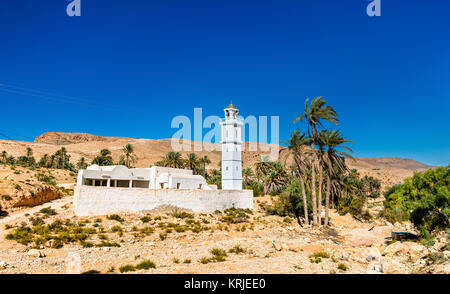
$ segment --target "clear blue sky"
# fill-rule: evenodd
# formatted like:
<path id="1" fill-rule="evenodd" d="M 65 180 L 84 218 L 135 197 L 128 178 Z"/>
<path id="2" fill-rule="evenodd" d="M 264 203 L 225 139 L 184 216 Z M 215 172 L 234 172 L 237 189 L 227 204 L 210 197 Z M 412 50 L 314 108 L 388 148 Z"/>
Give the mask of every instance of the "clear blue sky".
<path id="1" fill-rule="evenodd" d="M 205 115 L 222 115 L 231 98 L 244 115 L 279 115 L 281 139 L 285 139 L 291 131 L 305 126 L 293 123 L 293 119 L 302 112 L 306 97 L 323 96 L 338 112 L 341 122 L 337 127 L 353 141 L 354 156 L 367 157 L 397 156 L 411 158 L 433 165 L 448 165 L 450 158 L 450 1 L 382 0 L 382 17 L 369 18 L 365 11 L 368 0 L 260 0 L 256 1 L 238 0 L 160 0 L 156 1 L 118 0 L 82 0 L 82 16 L 69 18 L 66 14 L 67 0 L 2 0 L 0 7 L 0 83 L 21 88 L 0 86 L 1 115 L 0 132 L 14 139 L 29 140 L 46 131 L 87 132 L 101 135 L 156 139 L 171 137 L 175 130 L 170 128 L 171 119 L 177 115 L 193 116 L 193 107 L 202 107 Z M 41 91 L 33 94 L 24 94 L 23 88 Z M 55 98 L 46 92 L 62 95 Z"/>

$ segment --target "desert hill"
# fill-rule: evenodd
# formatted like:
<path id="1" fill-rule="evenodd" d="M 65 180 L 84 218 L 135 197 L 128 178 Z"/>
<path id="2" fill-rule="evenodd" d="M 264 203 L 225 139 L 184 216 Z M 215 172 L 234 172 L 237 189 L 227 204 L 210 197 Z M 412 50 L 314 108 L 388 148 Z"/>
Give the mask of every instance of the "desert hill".
<path id="1" fill-rule="evenodd" d="M 135 150 L 136 161 L 134 165 L 138 167 L 149 167 L 159 160 L 168 152 L 173 150 L 170 139 L 139 139 L 119 137 L 106 137 L 83 133 L 68 133 L 48 132 L 37 137 L 34 142 L 0 140 L 0 152 L 4 150 L 10 155 L 17 157 L 25 154 L 27 146 L 32 148 L 34 155 L 37 160 L 45 154 L 51 155 L 63 146 L 71 157 L 71 162 L 75 163 L 82 157 L 91 160 L 97 156 L 101 149 L 107 148 L 111 150 L 114 161 L 118 161 L 122 153 L 122 147 L 128 143 L 132 144 Z M 396 157 L 388 158 L 357 158 L 348 161 L 349 166 L 356 169 L 363 175 L 367 174 L 381 179 L 384 187 L 395 184 L 412 175 L 414 171 L 422 171 L 431 167 L 411 159 L 404 159 Z M 185 140 L 181 142 L 185 149 L 179 152 L 184 156 L 192 152 L 200 156 L 207 155 L 212 162 L 207 168 L 217 168 L 221 159 L 220 144 L 212 143 L 204 143 L 202 152 L 195 149 L 201 147 L 201 143 Z M 253 167 L 261 158 L 262 154 L 268 154 L 271 147 L 277 146 L 272 144 L 260 144 L 259 148 L 249 148 L 255 146 L 254 143 L 245 143 L 245 148 L 243 154 L 243 167 Z"/>

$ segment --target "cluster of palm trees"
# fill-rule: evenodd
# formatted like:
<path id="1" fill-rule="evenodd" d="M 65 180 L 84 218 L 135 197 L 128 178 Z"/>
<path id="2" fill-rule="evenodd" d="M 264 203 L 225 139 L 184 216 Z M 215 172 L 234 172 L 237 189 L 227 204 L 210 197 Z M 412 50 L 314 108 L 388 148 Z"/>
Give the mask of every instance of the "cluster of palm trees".
<path id="1" fill-rule="evenodd" d="M 304 210 L 304 221 L 308 226 L 310 219 L 307 202 L 307 191 L 310 192 L 312 205 L 312 225 L 317 226 L 322 225 L 322 210 L 324 205 L 325 215 L 323 223 L 326 227 L 329 222 L 329 214 L 330 204 L 334 204 L 341 191 L 341 180 L 343 175 L 349 171 L 344 158 L 352 158 L 349 154 L 352 150 L 342 144 L 352 142 L 345 139 L 341 132 L 337 130 L 325 129 L 323 122 L 327 121 L 331 123 L 337 124 L 339 120 L 336 112 L 333 107 L 326 105 L 326 101 L 321 97 L 317 97 L 308 104 L 309 99 L 306 100 L 304 112 L 294 120 L 294 123 L 301 121 L 306 121 L 307 125 L 307 133 L 303 133 L 298 130 L 291 133 L 290 137 L 285 143 L 286 146 L 280 150 L 280 156 L 286 163 L 290 158 L 293 163 L 290 167 L 292 171 L 292 176 L 300 181 L 302 193 L 302 198 Z"/>
<path id="2" fill-rule="evenodd" d="M 194 174 L 202 174 L 205 178 L 208 176 L 206 166 L 212 162 L 206 155 L 201 157 L 194 153 L 187 154 L 187 158 L 183 158 L 180 152 L 168 152 L 161 160 L 155 163 L 156 166 L 160 166 L 176 168 L 184 168 L 192 170 Z"/>
<path id="3" fill-rule="evenodd" d="M 36 162 L 33 156 L 33 150 L 29 147 L 27 147 L 25 156 L 20 156 L 16 159 L 5 151 L 0 152 L 0 163 L 11 165 L 18 165 L 26 167 L 39 167 L 59 169 L 64 169 L 74 171 L 78 169 L 86 169 L 89 164 L 85 157 L 81 157 L 75 167 L 70 161 L 71 157 L 65 147 L 62 147 L 53 154 L 52 155 L 44 154 L 38 162 Z M 122 149 L 123 154 L 117 164 L 121 165 L 125 165 L 130 168 L 136 161 L 136 157 L 134 153 L 134 147 L 130 144 L 126 144 Z M 93 159 L 92 164 L 97 164 L 101 166 L 106 166 L 115 164 L 111 155 L 111 151 L 108 149 L 102 149 L 99 155 Z"/>
<path id="4" fill-rule="evenodd" d="M 14 158 L 12 155 L 8 155 L 7 151 L 2 151 L 0 157 L 0 163 L 10 165 L 16 165 L 26 167 L 35 168 L 42 167 L 46 168 L 63 169 L 68 170 L 75 171 L 75 167 L 70 162 L 70 156 L 67 151 L 65 147 L 62 147 L 53 154 L 52 155 L 44 154 L 37 163 L 33 155 L 33 151 L 30 147 L 26 147 L 26 155 L 20 156 L 18 158 Z"/>
<path id="5" fill-rule="evenodd" d="M 137 159 L 134 147 L 128 143 L 122 149 L 122 153 L 119 160 L 118 165 L 124 165 L 131 168 Z M 114 161 L 112 157 L 112 152 L 107 148 L 101 150 L 99 155 L 92 160 L 92 164 L 96 164 L 100 166 L 104 166 L 115 165 Z M 85 158 L 81 158 L 78 165 L 87 165 Z"/>

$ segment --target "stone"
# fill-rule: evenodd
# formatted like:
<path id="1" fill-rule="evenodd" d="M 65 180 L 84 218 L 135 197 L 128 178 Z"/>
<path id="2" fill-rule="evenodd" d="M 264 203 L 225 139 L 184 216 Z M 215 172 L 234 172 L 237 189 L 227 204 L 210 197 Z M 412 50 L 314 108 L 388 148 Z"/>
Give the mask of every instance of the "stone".
<path id="1" fill-rule="evenodd" d="M 418 243 L 412 242 L 396 242 L 392 244 L 391 244 L 384 249 L 382 255 L 384 256 L 391 257 L 395 255 L 401 254 L 404 255 L 408 254 L 412 256 L 413 257 L 417 257 L 426 255 L 426 248 L 422 245 Z"/>
<path id="2" fill-rule="evenodd" d="M 272 243 L 274 248 L 276 249 L 274 250 L 281 251 L 282 249 L 282 247 L 280 243 L 276 241 L 273 241 Z"/>
<path id="3" fill-rule="evenodd" d="M 348 261 L 350 257 L 350 253 L 343 251 L 345 252 L 342 252 L 340 259 L 344 261 Z"/>
<path id="4" fill-rule="evenodd" d="M 53 239 L 51 240 L 50 240 L 45 243 L 45 247 L 50 248 L 52 248 L 54 246 L 55 242 Z"/>
<path id="5" fill-rule="evenodd" d="M 0 269 L 6 269 L 6 268 L 8 265 L 9 264 L 5 261 L 0 261 Z"/>
<path id="6" fill-rule="evenodd" d="M 383 273 L 383 266 L 381 262 L 377 261 L 372 261 L 374 262 L 370 262 L 367 268 L 367 272 L 372 271 L 376 273 Z"/>
<path id="7" fill-rule="evenodd" d="M 384 273 L 389 274 L 402 274 L 408 273 L 406 266 L 391 258 L 388 259 L 384 259 L 382 263 L 382 268 Z"/>
<path id="8" fill-rule="evenodd" d="M 377 247 L 370 247 L 367 253 L 366 260 L 370 262 L 373 261 L 375 261 L 380 262 L 381 258 L 381 253 Z"/>
<path id="9" fill-rule="evenodd" d="M 45 257 L 45 254 L 37 249 L 32 249 L 27 252 L 27 254 L 28 256 L 33 257 L 40 258 Z"/>
<path id="10" fill-rule="evenodd" d="M 362 238 L 357 240 L 356 240 L 350 244 L 354 247 L 369 247 L 373 245 L 373 240 L 371 239 Z"/>

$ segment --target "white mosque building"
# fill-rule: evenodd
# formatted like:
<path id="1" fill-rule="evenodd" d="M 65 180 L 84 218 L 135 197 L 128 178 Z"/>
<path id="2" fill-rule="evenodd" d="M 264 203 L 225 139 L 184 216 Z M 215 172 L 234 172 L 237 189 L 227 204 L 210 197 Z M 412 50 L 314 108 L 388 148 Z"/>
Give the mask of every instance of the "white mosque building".
<path id="1" fill-rule="evenodd" d="M 220 121 L 222 132 L 222 189 L 218 191 L 216 185 L 208 185 L 205 179 L 200 175 L 194 175 L 192 170 L 154 166 L 149 168 L 128 168 L 124 166 L 103 166 L 93 165 L 84 170 L 79 171 L 74 197 L 75 214 L 79 216 L 100 215 L 122 212 L 135 212 L 154 209 L 160 206 L 173 206 L 192 210 L 198 212 L 210 212 L 234 207 L 239 208 L 253 208 L 253 191 L 242 189 L 242 162 L 241 158 L 242 148 L 241 131 L 243 124 L 243 120 L 239 115 L 239 111 L 232 103 L 224 110 L 225 118 Z"/>

